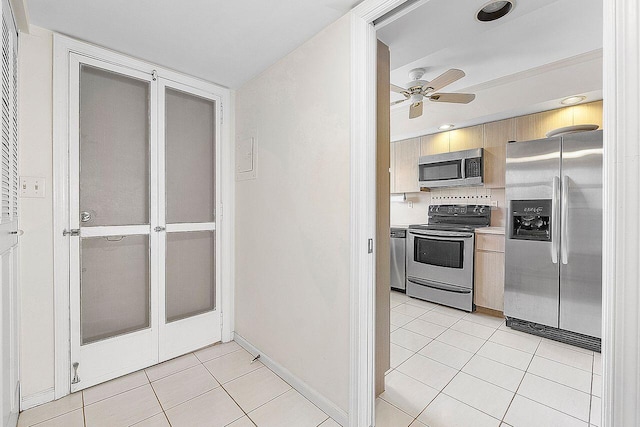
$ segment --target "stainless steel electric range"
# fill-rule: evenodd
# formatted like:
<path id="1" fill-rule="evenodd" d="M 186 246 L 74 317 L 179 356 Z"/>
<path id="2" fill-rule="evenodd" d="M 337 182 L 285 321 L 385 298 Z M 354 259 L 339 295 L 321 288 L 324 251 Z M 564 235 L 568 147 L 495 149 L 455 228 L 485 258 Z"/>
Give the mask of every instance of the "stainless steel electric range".
<path id="1" fill-rule="evenodd" d="M 471 312 L 474 308 L 473 300 L 475 228 L 490 226 L 491 206 L 477 205 L 430 205 L 428 211 L 428 224 L 409 225 L 406 241 L 406 295 Z"/>

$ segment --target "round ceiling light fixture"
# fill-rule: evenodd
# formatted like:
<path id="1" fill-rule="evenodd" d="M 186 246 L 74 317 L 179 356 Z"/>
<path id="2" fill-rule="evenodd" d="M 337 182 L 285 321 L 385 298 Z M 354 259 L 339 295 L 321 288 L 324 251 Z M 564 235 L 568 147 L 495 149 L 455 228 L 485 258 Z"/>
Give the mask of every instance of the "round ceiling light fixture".
<path id="1" fill-rule="evenodd" d="M 503 17 L 513 10 L 514 4 L 513 0 L 493 0 L 486 4 L 481 8 L 477 11 L 476 18 L 477 20 L 483 22 L 489 22 L 494 21 Z"/>
<path id="2" fill-rule="evenodd" d="M 453 128 L 454 126 L 454 124 L 444 124 L 438 127 L 439 130 L 448 130 Z"/>
<path id="3" fill-rule="evenodd" d="M 587 96 L 573 96 L 565 98 L 561 102 L 561 104 L 566 105 L 573 105 L 581 102 L 585 100 Z"/>

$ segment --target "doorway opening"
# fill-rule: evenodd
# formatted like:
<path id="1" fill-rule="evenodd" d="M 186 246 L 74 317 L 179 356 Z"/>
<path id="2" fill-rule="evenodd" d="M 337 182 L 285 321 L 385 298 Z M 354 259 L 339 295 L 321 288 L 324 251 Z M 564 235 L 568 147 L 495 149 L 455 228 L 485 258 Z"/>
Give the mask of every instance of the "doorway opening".
<path id="1" fill-rule="evenodd" d="M 488 423 L 518 423 L 531 412 L 542 411 L 562 423 L 581 422 L 600 424 L 602 370 L 600 353 L 518 331 L 504 324 L 505 250 L 509 200 L 505 187 L 507 141 L 528 141 L 546 137 L 547 132 L 564 127 L 590 124 L 602 129 L 602 33 L 601 2 L 595 0 L 591 11 L 584 11 L 577 17 L 574 1 L 554 2 L 554 12 L 563 26 L 541 17 L 551 12 L 548 4 L 518 5 L 505 17 L 493 23 L 476 22 L 473 12 L 483 4 L 451 7 L 442 2 L 412 2 L 374 21 L 377 38 L 389 48 L 391 85 L 389 223 L 397 239 L 410 236 L 406 226 L 431 222 L 439 216 L 432 208 L 483 208 L 491 210 L 490 227 L 474 230 L 471 254 L 464 257 L 473 270 L 473 311 L 461 309 L 448 298 L 437 298 L 441 292 L 417 292 L 407 281 L 415 251 L 427 251 L 427 246 L 405 245 L 406 257 L 404 284 L 389 297 L 389 324 L 382 327 L 379 314 L 383 304 L 377 301 L 376 370 L 390 352 L 387 376 L 375 375 L 378 396 L 382 377 L 386 388 L 376 401 L 379 424 L 394 420 L 390 425 L 454 424 L 485 417 Z M 483 186 L 434 187 L 426 191 L 418 182 L 421 178 L 419 158 L 481 148 L 483 152 L 484 172 Z M 463 75 L 446 85 L 446 91 L 427 92 L 418 100 L 412 90 L 416 81 L 435 82 L 452 71 L 463 70 Z M 449 95 L 475 95 L 470 102 L 441 103 Z M 575 95 L 583 97 L 578 105 L 564 106 L 560 101 Z M 391 285 L 378 277 L 376 297 Z M 433 254 L 446 253 L 440 235 L 437 248 L 429 246 Z M 533 38 L 529 30 L 534 22 L 547 22 L 536 30 Z M 579 404 L 567 404 L 567 399 L 551 397 L 572 395 Z M 379 339 L 387 326 L 391 334 L 388 341 Z M 434 25 L 423 25 L 435 16 L 439 17 Z M 392 238 L 390 246 L 403 247 Z M 490 404 L 483 396 L 492 396 Z M 404 264 L 396 260 L 396 268 Z"/>
<path id="2" fill-rule="evenodd" d="M 61 36 L 56 36 L 56 87 L 66 95 L 58 98 L 55 145 L 58 158 L 55 188 L 56 224 L 64 229 L 56 239 L 56 320 L 61 332 L 56 342 L 56 399 L 63 396 L 230 338 L 230 329 L 223 330 L 222 306 L 223 283 L 227 283 L 230 266 L 226 229 L 221 220 L 223 169 L 223 158 L 229 154 L 221 149 L 229 131 L 222 120 L 222 105 L 229 97 L 226 89 L 137 60 Z"/>

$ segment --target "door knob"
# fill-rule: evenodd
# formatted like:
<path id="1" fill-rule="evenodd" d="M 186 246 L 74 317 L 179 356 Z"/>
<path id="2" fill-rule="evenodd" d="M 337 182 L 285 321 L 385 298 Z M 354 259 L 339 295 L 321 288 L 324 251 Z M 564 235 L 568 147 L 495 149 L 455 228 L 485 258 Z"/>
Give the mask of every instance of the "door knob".
<path id="1" fill-rule="evenodd" d="M 91 220 L 92 218 L 92 217 L 91 213 L 87 211 L 83 211 L 82 213 L 81 211 L 80 218 L 81 222 L 87 222 Z"/>

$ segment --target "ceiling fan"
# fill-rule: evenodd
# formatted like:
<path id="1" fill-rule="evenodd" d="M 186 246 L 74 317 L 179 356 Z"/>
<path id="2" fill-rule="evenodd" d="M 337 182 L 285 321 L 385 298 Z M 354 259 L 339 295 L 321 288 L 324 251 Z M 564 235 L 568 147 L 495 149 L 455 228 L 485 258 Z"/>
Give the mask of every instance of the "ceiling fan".
<path id="1" fill-rule="evenodd" d="M 409 71 L 409 77 L 412 81 L 407 84 L 408 88 L 404 88 L 393 84 L 390 85 L 391 91 L 404 95 L 405 99 L 392 102 L 391 105 L 395 105 L 407 101 L 411 101 L 409 117 L 411 119 L 421 116 L 423 112 L 423 99 L 428 99 L 435 102 L 460 103 L 467 104 L 475 99 L 475 94 L 459 93 L 437 93 L 438 90 L 462 78 L 466 75 L 462 70 L 456 69 L 450 69 L 431 81 L 420 80 L 426 72 L 426 68 L 417 68 Z"/>

